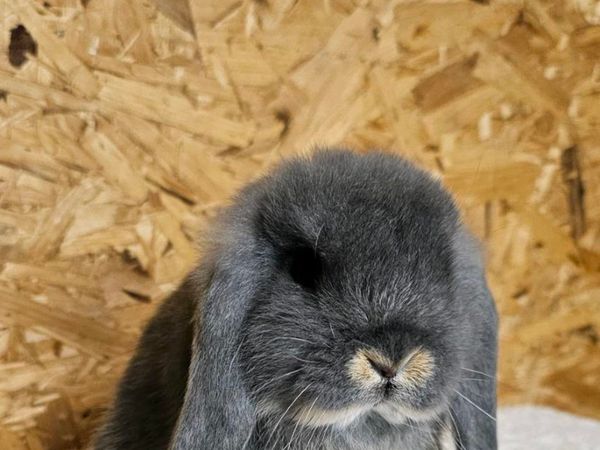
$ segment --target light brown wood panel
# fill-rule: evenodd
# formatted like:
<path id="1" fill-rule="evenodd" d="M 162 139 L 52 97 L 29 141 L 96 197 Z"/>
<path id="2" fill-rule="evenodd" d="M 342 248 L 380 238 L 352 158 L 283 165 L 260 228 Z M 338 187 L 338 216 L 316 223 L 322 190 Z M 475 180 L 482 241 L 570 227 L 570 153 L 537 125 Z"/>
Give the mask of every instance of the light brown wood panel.
<path id="1" fill-rule="evenodd" d="M 0 0 L 0 387 L 0 447 L 20 450 L 82 448 L 99 422 L 140 330 L 158 305 L 179 283 L 199 254 L 196 242 L 213 216 L 235 190 L 286 157 L 310 151 L 317 145 L 346 145 L 362 153 L 378 147 L 407 157 L 433 172 L 452 190 L 467 222 L 484 243 L 491 286 L 501 314 L 499 385 L 501 403 L 538 402 L 600 419 L 600 206 L 600 19 L 592 1 L 504 0 L 485 2 L 462 0 L 156 0 L 150 3 L 131 0 Z"/>

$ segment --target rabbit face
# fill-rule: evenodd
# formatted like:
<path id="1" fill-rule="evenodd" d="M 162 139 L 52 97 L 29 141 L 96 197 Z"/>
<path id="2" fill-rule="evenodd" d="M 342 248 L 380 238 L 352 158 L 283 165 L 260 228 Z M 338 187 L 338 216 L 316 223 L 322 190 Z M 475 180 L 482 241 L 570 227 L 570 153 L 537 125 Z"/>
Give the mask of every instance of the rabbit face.
<path id="1" fill-rule="evenodd" d="M 405 162 L 379 158 L 375 155 L 345 162 L 343 174 L 336 170 L 336 158 L 348 158 L 345 154 L 329 154 L 313 157 L 313 167 L 302 176 L 302 166 L 280 171 L 276 178 L 269 180 L 269 190 L 255 190 L 259 213 L 254 216 L 253 231 L 257 248 L 269 267 L 248 311 L 241 338 L 240 358 L 246 385 L 262 416 L 285 417 L 299 424 L 311 426 L 333 425 L 343 427 L 368 414 L 377 414 L 390 423 L 430 419 L 443 410 L 458 379 L 461 358 L 460 347 L 461 313 L 453 292 L 453 260 L 452 241 L 458 219 L 452 201 L 438 184 Z M 370 179 L 367 173 L 379 173 L 378 179 Z"/>

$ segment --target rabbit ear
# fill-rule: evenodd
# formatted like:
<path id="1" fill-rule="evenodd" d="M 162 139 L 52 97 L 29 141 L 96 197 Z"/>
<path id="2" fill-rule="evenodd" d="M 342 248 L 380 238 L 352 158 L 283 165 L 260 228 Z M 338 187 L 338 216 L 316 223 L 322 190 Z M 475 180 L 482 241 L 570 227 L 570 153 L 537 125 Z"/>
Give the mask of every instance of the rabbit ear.
<path id="1" fill-rule="evenodd" d="M 242 324 L 259 279 L 258 275 L 260 263 L 256 260 L 256 256 L 249 248 L 232 250 L 229 255 L 221 253 L 211 269 L 200 274 L 205 280 L 205 297 L 200 300 L 195 320 L 195 333 L 185 399 L 171 443 L 171 450 L 210 449 L 238 450 L 244 448 L 252 433 L 255 422 L 255 406 L 243 385 L 238 359 Z"/>
<path id="2" fill-rule="evenodd" d="M 469 349 L 461 368 L 463 381 L 459 385 L 451 407 L 457 439 L 465 448 L 483 448 L 493 450 L 497 449 L 496 426 L 496 374 L 497 342 L 497 314 L 493 298 L 488 288 L 478 245 L 465 230 L 461 229 L 457 233 L 455 241 L 456 266 L 456 294 L 469 300 L 469 309 L 464 313 L 469 315 L 470 334 L 477 337 L 465 345 Z M 479 378 L 481 382 L 473 382 L 472 378 Z"/>

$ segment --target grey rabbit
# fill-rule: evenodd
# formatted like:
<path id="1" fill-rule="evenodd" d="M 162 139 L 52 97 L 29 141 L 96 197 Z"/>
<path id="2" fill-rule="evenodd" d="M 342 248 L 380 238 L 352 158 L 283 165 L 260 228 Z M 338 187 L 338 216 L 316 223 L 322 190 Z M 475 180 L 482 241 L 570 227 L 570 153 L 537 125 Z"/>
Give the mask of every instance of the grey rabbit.
<path id="1" fill-rule="evenodd" d="M 251 450 L 265 449 L 286 450 L 346 449 L 399 450 L 496 450 L 496 399 L 497 313 L 487 286 L 477 245 L 462 224 L 452 198 L 437 181 L 404 159 L 381 152 L 358 153 L 332 149 L 282 163 L 275 171 L 244 188 L 220 218 L 205 258 L 151 320 L 118 389 L 115 405 L 95 444 L 98 450 L 152 449 Z"/>

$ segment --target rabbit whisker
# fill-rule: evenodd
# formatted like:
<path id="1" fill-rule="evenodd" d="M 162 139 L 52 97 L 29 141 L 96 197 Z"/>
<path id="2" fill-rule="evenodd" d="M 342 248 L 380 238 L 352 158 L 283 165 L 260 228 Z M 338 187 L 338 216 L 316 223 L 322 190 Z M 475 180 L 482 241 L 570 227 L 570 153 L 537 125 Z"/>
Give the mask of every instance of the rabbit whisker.
<path id="1" fill-rule="evenodd" d="M 248 436 L 245 441 L 243 445 L 241 450 L 245 450 L 251 439 L 254 433 L 254 429 L 252 427 L 249 432 Z"/>
<path id="2" fill-rule="evenodd" d="M 440 425 L 440 431 L 444 432 L 445 431 L 449 432 L 451 437 L 454 439 L 453 424 L 448 421 L 448 417 L 446 416 L 437 416 L 435 420 L 436 424 Z M 440 444 L 442 442 L 435 439 L 434 438 L 434 443 Z"/>
<path id="3" fill-rule="evenodd" d="M 479 371 L 463 367 L 461 367 L 461 369 L 466 371 L 482 375 L 491 379 L 495 379 L 496 378 L 486 373 Z"/>
<path id="4" fill-rule="evenodd" d="M 485 415 L 495 422 L 496 418 L 487 412 L 467 397 L 455 389 L 454 391 L 462 398 L 466 401 Z"/>
<path id="5" fill-rule="evenodd" d="M 310 360 L 306 360 L 291 354 L 285 354 L 285 355 L 290 357 L 301 362 L 313 364 L 318 364 L 318 362 L 316 361 Z"/>
<path id="6" fill-rule="evenodd" d="M 329 320 L 329 325 L 333 338 L 336 339 L 336 337 L 331 323 Z"/>
<path id="7" fill-rule="evenodd" d="M 465 450 L 465 448 L 462 442 L 462 439 L 460 435 L 457 423 L 454 417 L 452 408 L 449 405 L 449 416 L 453 424 L 454 430 L 458 441 L 459 449 L 460 450 Z"/>
<path id="8" fill-rule="evenodd" d="M 314 428 L 313 426 L 313 431 L 312 431 L 308 441 L 307 444 L 307 449 L 310 449 L 310 445 L 314 437 L 319 429 L 319 427 L 315 426 Z M 322 418 L 325 413 L 324 409 L 320 414 L 318 418 Z"/>
<path id="9" fill-rule="evenodd" d="M 293 406 L 296 402 L 314 383 L 310 383 L 298 394 L 283 413 L 275 425 L 273 429 L 270 434 L 265 446 L 268 446 L 277 429 L 285 416 Z"/>
<path id="10" fill-rule="evenodd" d="M 283 374 L 270 379 L 264 384 L 257 389 L 254 393 L 254 395 L 255 395 L 261 392 L 272 383 L 276 381 L 281 379 L 298 372 L 302 370 L 302 368 L 298 368 L 298 369 Z"/>
<path id="11" fill-rule="evenodd" d="M 285 450 L 289 448 L 293 448 L 291 446 L 293 442 L 294 436 L 300 423 L 301 422 L 297 421 L 292 432 L 289 443 L 288 443 L 284 449 Z M 308 416 L 314 407 L 320 396 L 317 396 L 313 402 L 308 410 L 307 414 Z"/>

